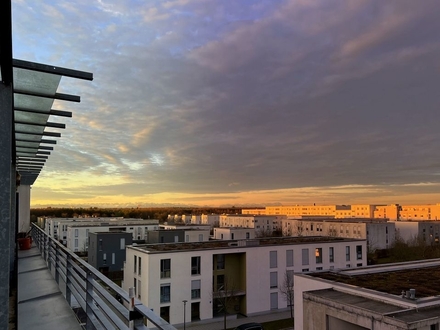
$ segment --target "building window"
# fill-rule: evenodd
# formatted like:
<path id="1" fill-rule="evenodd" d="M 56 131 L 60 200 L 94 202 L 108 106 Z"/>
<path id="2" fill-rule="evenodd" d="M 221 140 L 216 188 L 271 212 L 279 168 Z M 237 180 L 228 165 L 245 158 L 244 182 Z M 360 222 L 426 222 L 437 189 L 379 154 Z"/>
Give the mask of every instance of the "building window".
<path id="1" fill-rule="evenodd" d="M 270 287 L 271 289 L 279 287 L 278 286 L 278 281 L 277 272 L 271 272 L 270 275 Z"/>
<path id="2" fill-rule="evenodd" d="M 294 266 L 293 255 L 293 250 L 286 250 L 286 267 L 290 267 Z"/>
<path id="3" fill-rule="evenodd" d="M 231 238 L 233 241 L 234 237 L 234 233 L 231 233 Z"/>
<path id="4" fill-rule="evenodd" d="M 200 256 L 196 256 L 191 258 L 191 275 L 200 275 L 201 272 L 200 267 L 201 258 Z"/>
<path id="5" fill-rule="evenodd" d="M 138 264 L 138 274 L 141 275 L 141 268 L 142 270 L 141 261 L 141 257 L 139 257 Z"/>
<path id="6" fill-rule="evenodd" d="M 270 268 L 277 268 L 277 251 L 270 251 Z"/>
<path id="7" fill-rule="evenodd" d="M 163 306 L 165 307 L 160 307 L 160 317 L 166 321 L 169 322 L 170 320 L 170 306 Z"/>
<path id="8" fill-rule="evenodd" d="M 346 246 L 346 261 L 350 261 L 350 246 Z"/>
<path id="9" fill-rule="evenodd" d="M 202 242 L 203 240 L 203 234 L 199 234 L 199 242 Z"/>
<path id="10" fill-rule="evenodd" d="M 321 264 L 322 262 L 322 248 L 316 248 L 315 251 L 316 262 L 317 264 Z"/>
<path id="11" fill-rule="evenodd" d="M 302 265 L 309 265 L 309 249 L 302 249 Z"/>
<path id="12" fill-rule="evenodd" d="M 171 259 L 161 259 L 160 264 L 160 272 L 161 278 L 168 278 L 170 277 L 171 263 Z"/>
<path id="13" fill-rule="evenodd" d="M 137 271 L 137 257 L 135 254 L 134 259 L 134 273 L 138 272 Z"/>
<path id="14" fill-rule="evenodd" d="M 220 291 L 224 290 L 225 279 L 224 275 L 217 275 L 217 291 Z"/>
<path id="15" fill-rule="evenodd" d="M 189 242 L 189 235 L 186 235 L 185 242 Z"/>
<path id="16" fill-rule="evenodd" d="M 134 293 L 136 296 L 137 292 L 137 281 L 135 277 L 134 279 Z"/>
<path id="17" fill-rule="evenodd" d="M 249 239 L 250 237 L 250 233 L 248 232 L 246 232 L 246 239 Z"/>
<path id="18" fill-rule="evenodd" d="M 223 254 L 220 254 L 215 257 L 217 257 L 216 268 L 218 270 L 226 269 L 225 268 L 225 258 Z"/>
<path id="19" fill-rule="evenodd" d="M 329 262 L 334 262 L 334 247 L 329 247 Z"/>
<path id="20" fill-rule="evenodd" d="M 358 245 L 357 247 L 356 245 L 356 252 L 357 260 L 363 259 L 362 258 L 362 245 Z"/>
<path id="21" fill-rule="evenodd" d="M 316 271 L 320 271 L 323 270 L 323 267 L 316 267 Z"/>
<path id="22" fill-rule="evenodd" d="M 170 302 L 170 285 L 169 283 L 167 284 L 161 284 L 160 291 L 160 303 L 165 303 Z M 169 260 L 168 258 L 167 260 Z"/>
<path id="23" fill-rule="evenodd" d="M 112 253 L 112 265 L 116 264 L 115 263 L 115 253 Z"/>
<path id="24" fill-rule="evenodd" d="M 120 238 L 120 249 L 123 250 L 125 249 L 125 238 Z"/>
<path id="25" fill-rule="evenodd" d="M 77 229 L 75 229 L 75 237 L 78 237 L 79 235 L 79 230 Z"/>
<path id="26" fill-rule="evenodd" d="M 103 264 L 106 264 L 107 258 L 106 257 L 106 253 L 103 253 Z"/>
<path id="27" fill-rule="evenodd" d="M 141 299 L 141 282 L 139 279 L 138 282 L 137 295 L 138 299 Z"/>
<path id="28" fill-rule="evenodd" d="M 191 299 L 196 299 L 200 298 L 201 294 L 201 280 L 192 280 L 191 283 Z"/>
<path id="29" fill-rule="evenodd" d="M 77 248 L 78 248 L 78 243 L 79 245 L 78 240 L 79 239 L 75 239 L 74 243 L 74 247 Z"/>

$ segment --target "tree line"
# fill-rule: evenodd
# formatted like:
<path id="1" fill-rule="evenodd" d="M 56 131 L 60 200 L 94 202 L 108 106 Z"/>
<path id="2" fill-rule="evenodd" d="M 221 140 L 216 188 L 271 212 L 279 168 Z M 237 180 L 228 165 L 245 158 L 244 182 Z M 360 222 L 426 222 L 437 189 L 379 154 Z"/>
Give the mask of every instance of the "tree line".
<path id="1" fill-rule="evenodd" d="M 91 207 L 85 208 L 81 207 L 63 208 L 54 208 L 50 207 L 42 208 L 32 208 L 30 212 L 32 222 L 36 221 L 38 217 L 53 217 L 62 218 L 85 217 L 117 217 L 132 218 L 153 219 L 157 219 L 161 222 L 167 221 L 168 215 L 190 215 L 213 214 L 240 214 L 243 208 L 227 207 L 228 208 L 212 207 L 197 208 L 183 207 L 155 207 L 143 208 L 139 207 L 135 208 L 105 208 Z"/>

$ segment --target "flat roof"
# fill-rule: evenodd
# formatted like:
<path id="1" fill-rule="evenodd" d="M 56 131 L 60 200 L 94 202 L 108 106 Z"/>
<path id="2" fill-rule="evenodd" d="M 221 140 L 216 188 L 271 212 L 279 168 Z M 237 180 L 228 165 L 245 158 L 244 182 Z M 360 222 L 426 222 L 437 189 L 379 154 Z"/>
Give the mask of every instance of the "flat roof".
<path id="1" fill-rule="evenodd" d="M 346 270 L 314 273 L 308 274 L 310 276 L 345 284 L 352 285 L 381 292 L 400 296 L 402 292 L 411 289 L 416 289 L 416 298 L 430 297 L 440 295 L 440 259 L 435 259 L 424 262 L 404 263 L 390 265 L 383 267 L 383 271 L 379 271 L 381 267 L 366 267 L 354 271 Z"/>
<path id="2" fill-rule="evenodd" d="M 348 305 L 384 315 L 385 316 L 406 323 L 413 323 L 425 320 L 440 317 L 440 312 L 439 305 L 435 305 L 431 307 L 409 309 L 406 307 L 402 307 L 365 297 L 351 294 L 333 289 L 323 289 L 320 290 L 304 292 L 305 295 L 309 295 L 330 300 L 340 304 Z"/>
<path id="3" fill-rule="evenodd" d="M 350 242 L 357 241 L 361 242 L 366 240 L 348 238 L 311 236 L 306 237 L 286 237 L 266 238 L 243 240 L 220 240 L 200 242 L 165 243 L 140 245 L 136 246 L 136 248 L 151 252 L 163 252 L 200 250 L 213 249 L 229 249 L 227 248 L 235 249 L 239 247 L 273 246 L 288 245 L 310 244 L 317 243 L 344 242 Z"/>

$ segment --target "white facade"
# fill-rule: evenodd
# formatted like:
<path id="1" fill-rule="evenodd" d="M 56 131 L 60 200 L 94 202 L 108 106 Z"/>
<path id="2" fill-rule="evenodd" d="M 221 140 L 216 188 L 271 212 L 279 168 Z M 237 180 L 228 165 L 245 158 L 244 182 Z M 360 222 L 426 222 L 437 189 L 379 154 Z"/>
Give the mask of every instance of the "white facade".
<path id="1" fill-rule="evenodd" d="M 194 229 L 184 230 L 185 240 L 185 242 L 200 242 L 209 241 L 210 237 L 210 229 L 206 229 L 205 228 L 201 229 Z"/>
<path id="2" fill-rule="evenodd" d="M 238 215 L 221 215 L 220 220 L 219 227 L 231 227 L 250 228 L 254 228 L 257 235 L 260 233 L 272 233 L 273 231 L 280 230 L 282 226 L 282 219 L 285 219 L 285 216 L 265 215 L 251 215 L 242 214 Z"/>
<path id="3" fill-rule="evenodd" d="M 219 223 L 220 215 L 216 214 L 202 214 L 201 219 L 201 224 L 206 224 L 212 226 L 219 226 Z"/>
<path id="4" fill-rule="evenodd" d="M 131 246 L 127 248 L 123 282 L 122 286 L 125 291 L 130 287 L 135 287 L 137 297 L 147 306 L 173 324 L 183 324 L 182 301 L 187 299 L 186 320 L 191 320 L 191 316 L 196 311 L 197 319 L 204 320 L 213 318 L 215 306 L 213 288 L 220 283 L 220 276 L 231 278 L 236 285 L 237 305 L 235 311 L 245 315 L 287 308 L 287 303 L 279 290 L 282 284 L 286 271 L 298 273 L 320 270 L 365 266 L 367 262 L 365 240 L 359 240 L 332 238 L 300 238 L 280 238 L 230 242 L 221 241 L 187 244 Z M 223 260 L 223 266 L 219 266 L 219 260 Z"/>
<path id="5" fill-rule="evenodd" d="M 236 240 L 249 239 L 253 239 L 256 237 L 255 233 L 255 229 L 251 228 L 247 228 L 221 227 L 217 227 L 219 228 L 214 228 L 214 239 L 223 240 Z"/>
<path id="6" fill-rule="evenodd" d="M 282 231 L 284 236 L 325 236 L 351 238 L 363 239 L 367 239 L 368 248 L 371 252 L 377 249 L 386 249 L 391 247 L 395 240 L 395 231 L 396 226 L 395 222 L 389 222 L 382 220 L 359 220 L 355 221 L 351 219 L 337 219 L 339 220 L 317 218 L 313 219 L 307 218 L 305 219 L 286 219 L 282 220 Z"/>
<path id="7" fill-rule="evenodd" d="M 440 300 L 438 295 L 429 297 L 418 298 L 416 291 L 414 298 L 410 297 L 410 287 L 402 286 L 403 294 L 392 294 L 354 285 L 302 274 L 295 274 L 294 279 L 295 294 L 294 299 L 294 309 L 295 329 L 336 329 L 369 329 L 386 330 L 419 329 L 425 330 L 438 329 L 440 318 Z M 383 273 L 385 278 L 388 272 L 398 271 L 401 275 L 405 270 L 418 269 L 426 267 L 440 267 L 440 259 L 418 261 L 366 267 L 361 269 L 341 271 L 342 276 L 346 275 L 352 279 L 359 275 L 364 275 L 361 283 L 365 283 L 367 277 L 372 274 Z"/>
<path id="8" fill-rule="evenodd" d="M 88 245 L 88 236 L 89 232 L 97 232 L 122 231 L 132 233 L 133 237 L 133 240 L 143 240 L 147 234 L 148 231 L 154 230 L 158 230 L 159 228 L 158 220 L 141 220 L 134 222 L 121 223 L 110 225 L 99 225 L 72 223 L 67 227 L 66 242 L 66 247 L 75 252 L 83 252 L 87 251 Z"/>
<path id="9" fill-rule="evenodd" d="M 191 218 L 191 224 L 202 224 L 201 219 L 201 215 L 192 215 Z"/>

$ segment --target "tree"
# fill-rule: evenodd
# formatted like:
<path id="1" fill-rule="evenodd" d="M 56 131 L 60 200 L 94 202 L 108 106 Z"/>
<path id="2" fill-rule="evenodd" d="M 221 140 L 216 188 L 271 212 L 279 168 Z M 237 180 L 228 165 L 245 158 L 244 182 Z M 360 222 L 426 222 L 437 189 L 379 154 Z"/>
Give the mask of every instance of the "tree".
<path id="1" fill-rule="evenodd" d="M 223 283 L 217 283 L 217 290 L 213 292 L 212 297 L 213 295 L 213 301 L 215 301 L 220 307 L 218 311 L 223 313 L 224 323 L 224 330 L 228 329 L 227 328 L 227 318 L 228 310 L 234 307 L 234 302 L 235 304 L 237 297 L 236 298 L 237 288 L 233 280 L 229 277 L 225 278 Z"/>
<path id="2" fill-rule="evenodd" d="M 293 270 L 286 270 L 284 274 L 284 279 L 282 284 L 279 289 L 280 292 L 283 296 L 287 303 L 289 308 L 290 308 L 290 312 L 293 328 L 294 326 L 294 318 L 293 314 L 294 300 L 294 289 L 293 274 Z"/>

